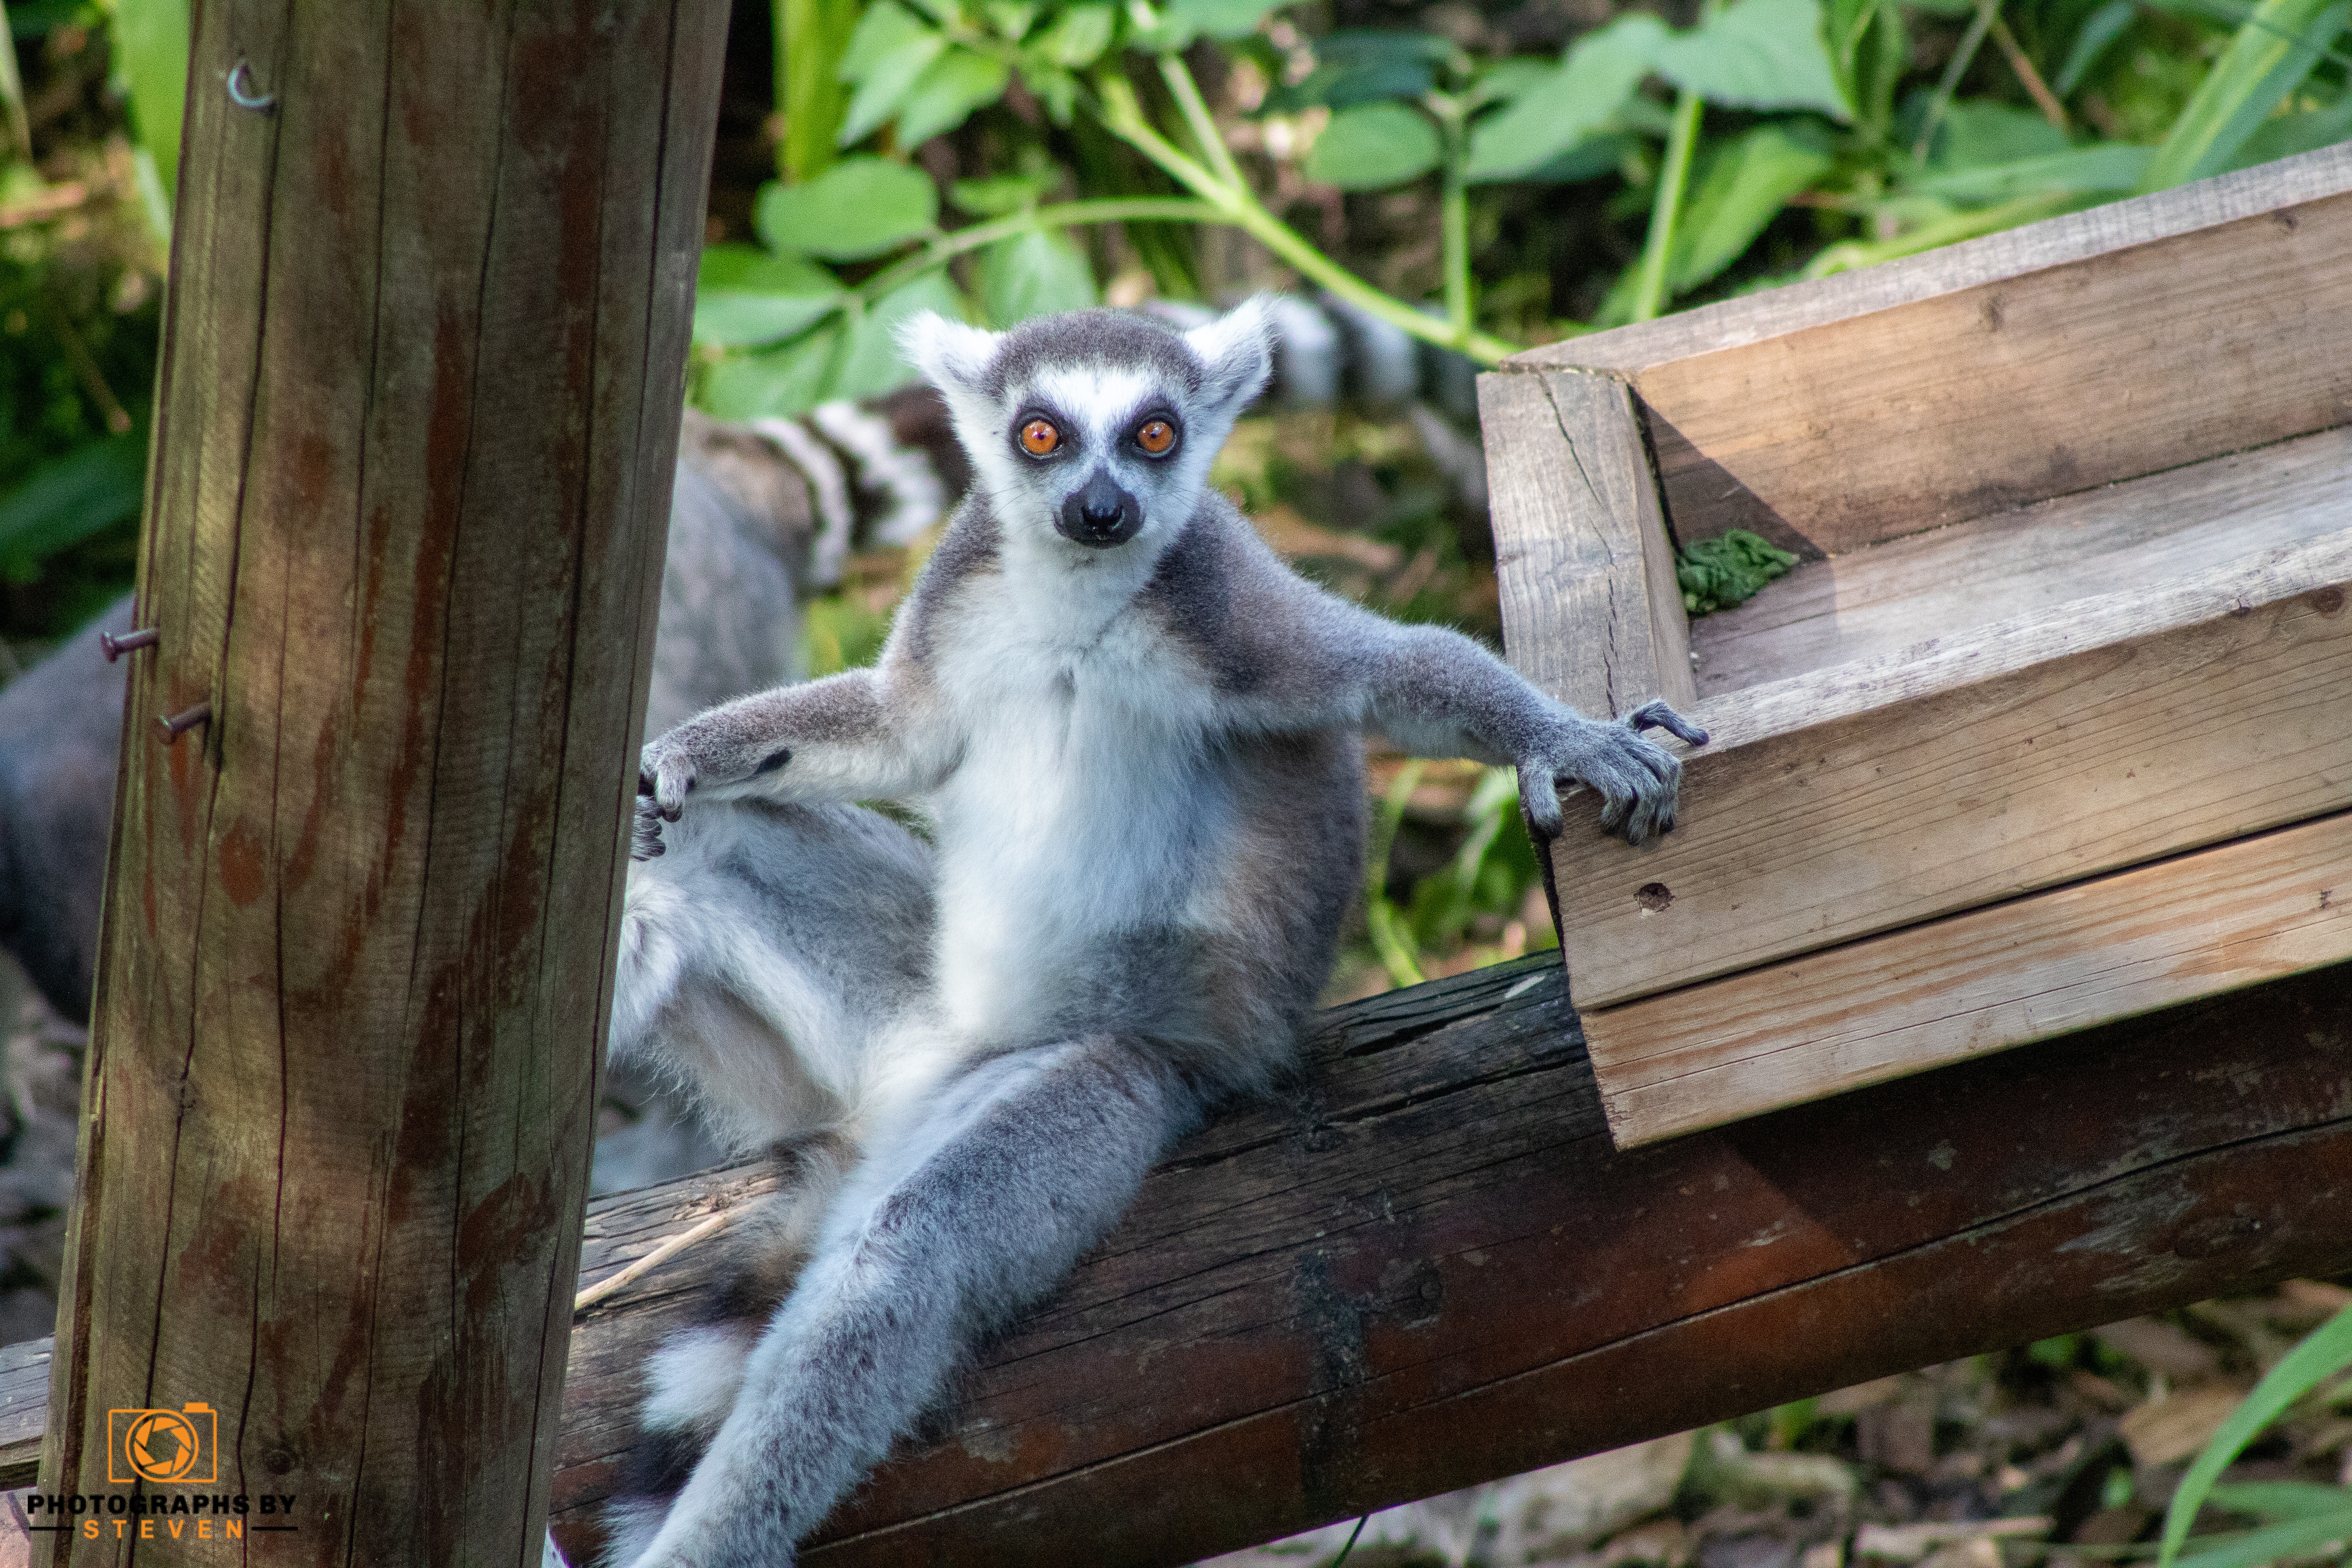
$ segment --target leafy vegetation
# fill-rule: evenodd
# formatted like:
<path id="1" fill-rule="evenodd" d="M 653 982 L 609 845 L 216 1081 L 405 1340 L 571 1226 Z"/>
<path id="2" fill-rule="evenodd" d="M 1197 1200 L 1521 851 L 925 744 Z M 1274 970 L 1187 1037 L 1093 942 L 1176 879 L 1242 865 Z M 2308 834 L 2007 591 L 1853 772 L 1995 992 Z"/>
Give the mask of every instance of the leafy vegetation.
<path id="1" fill-rule="evenodd" d="M 1686 612 L 1695 616 L 1737 605 L 1760 591 L 1770 581 L 1788 573 L 1799 558 L 1746 530 L 1734 530 L 1717 538 L 1695 542 L 1677 552 L 1676 575 Z"/>
<path id="2" fill-rule="evenodd" d="M 2340 1562 L 2352 1549 L 2352 1485 L 2287 1479 L 2220 1484 L 2221 1474 L 2268 1426 L 2300 1402 L 2325 1406 L 2352 1393 L 2342 1379 L 2352 1368 L 2352 1307 L 2346 1307 L 2276 1363 L 2213 1436 L 2180 1479 L 2166 1515 L 2158 1568 L 2252 1568 L 2284 1560 L 2321 1554 Z M 2190 1537 L 2189 1531 L 2207 1505 L 2258 1521 L 2255 1528 Z"/>
<path id="3" fill-rule="evenodd" d="M 1352 5 L 1278 7 L 1255 0 L 873 1 L 831 7 L 831 28 L 783 78 L 782 175 L 758 205 L 757 247 L 717 248 L 705 273 L 700 396 L 719 414 L 791 413 L 816 397 L 870 394 L 901 374 L 886 352 L 889 327 L 913 309 L 953 307 L 998 326 L 1039 310 L 1289 282 L 1327 290 L 1415 334 L 1487 363 L 1517 346 L 1653 316 L 1682 303 L 1848 268 L 2337 141 L 2352 132 L 2342 0 L 1706 0 L 1688 26 L 1631 7 L 1538 52 L 1502 7 L 1429 6 L 1421 28 L 1332 26 Z M 1215 228 L 1255 242 L 1238 254 L 1201 232 Z"/>

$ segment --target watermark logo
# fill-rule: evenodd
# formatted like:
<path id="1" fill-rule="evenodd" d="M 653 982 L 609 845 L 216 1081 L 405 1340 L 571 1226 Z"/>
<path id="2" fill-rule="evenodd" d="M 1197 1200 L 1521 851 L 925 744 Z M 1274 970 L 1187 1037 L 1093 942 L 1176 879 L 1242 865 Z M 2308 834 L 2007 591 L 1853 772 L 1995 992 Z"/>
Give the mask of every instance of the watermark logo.
<path id="1" fill-rule="evenodd" d="M 113 1409 L 109 1411 L 108 1480 L 115 1485 L 142 1480 L 161 1484 L 214 1484 L 217 1469 L 217 1415 L 208 1404 L 195 1401 L 176 1411 L 160 1408 Z"/>

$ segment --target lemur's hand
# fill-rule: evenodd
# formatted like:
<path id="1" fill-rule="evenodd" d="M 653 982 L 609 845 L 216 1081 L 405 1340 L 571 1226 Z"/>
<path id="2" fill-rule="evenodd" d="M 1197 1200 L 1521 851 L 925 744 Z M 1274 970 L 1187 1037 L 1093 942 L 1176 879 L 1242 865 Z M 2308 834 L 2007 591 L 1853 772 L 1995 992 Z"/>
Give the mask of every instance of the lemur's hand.
<path id="1" fill-rule="evenodd" d="M 771 733 L 753 733 L 731 707 L 712 710 L 673 729 L 646 745 L 641 756 L 639 795 L 651 797 L 654 808 L 663 821 L 677 821 L 688 794 L 696 788 L 730 784 L 782 767 L 790 759 L 791 752 Z"/>
<path id="2" fill-rule="evenodd" d="M 1599 721 L 1572 717 L 1538 737 L 1532 755 L 1518 759 L 1522 801 L 1537 831 L 1549 838 L 1562 828 L 1557 789 L 1570 781 L 1590 786 L 1602 796 L 1601 827 L 1637 847 L 1674 829 L 1681 764 L 1677 757 L 1641 736 L 1643 729 L 1662 728 L 1691 744 L 1705 744 L 1709 737 L 1661 700 L 1652 700 L 1617 721 Z"/>

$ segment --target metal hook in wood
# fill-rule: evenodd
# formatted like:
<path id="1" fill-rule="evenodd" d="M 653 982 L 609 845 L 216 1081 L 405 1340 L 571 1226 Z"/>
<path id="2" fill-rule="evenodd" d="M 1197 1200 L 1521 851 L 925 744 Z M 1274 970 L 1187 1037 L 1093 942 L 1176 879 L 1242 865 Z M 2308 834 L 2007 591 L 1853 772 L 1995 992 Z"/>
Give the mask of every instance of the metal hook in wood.
<path id="1" fill-rule="evenodd" d="M 102 654 L 107 662 L 113 663 L 123 654 L 155 646 L 160 640 L 160 631 L 153 627 L 132 629 L 120 637 L 100 633 L 99 639 Z"/>
<path id="2" fill-rule="evenodd" d="M 258 112 L 268 112 L 277 103 L 276 94 L 259 92 L 253 80 L 249 62 L 241 56 L 227 74 L 226 80 L 226 92 L 232 102 L 241 108 Z"/>
<path id="3" fill-rule="evenodd" d="M 207 701 L 195 704 L 178 714 L 158 717 L 162 743 L 172 745 L 190 730 L 207 722 L 212 715 L 211 704 Z"/>

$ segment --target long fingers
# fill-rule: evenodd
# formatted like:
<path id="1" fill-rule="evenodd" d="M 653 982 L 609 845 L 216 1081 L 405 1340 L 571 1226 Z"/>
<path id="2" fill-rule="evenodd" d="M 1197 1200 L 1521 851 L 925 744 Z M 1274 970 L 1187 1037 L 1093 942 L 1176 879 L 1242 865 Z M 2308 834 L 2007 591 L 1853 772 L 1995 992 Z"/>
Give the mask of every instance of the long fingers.
<path id="1" fill-rule="evenodd" d="M 1654 700 L 1625 716 L 1622 722 L 1636 733 L 1650 728 L 1662 728 L 1686 742 L 1695 745 L 1706 745 L 1709 739 L 1708 732 L 1682 717 L 1663 700 Z"/>

